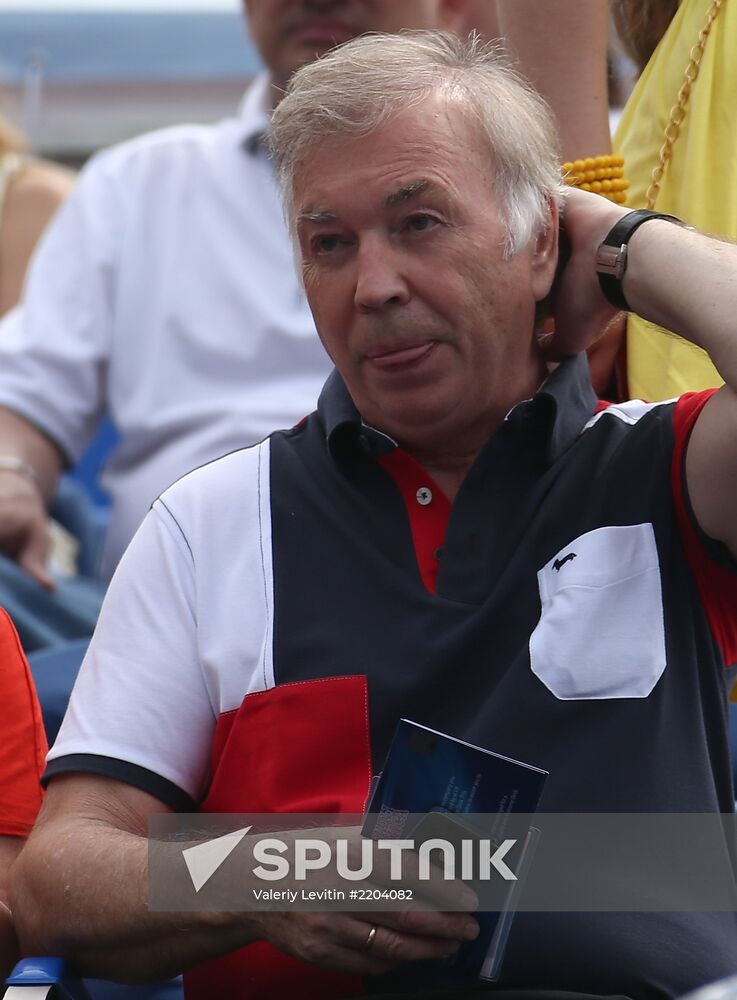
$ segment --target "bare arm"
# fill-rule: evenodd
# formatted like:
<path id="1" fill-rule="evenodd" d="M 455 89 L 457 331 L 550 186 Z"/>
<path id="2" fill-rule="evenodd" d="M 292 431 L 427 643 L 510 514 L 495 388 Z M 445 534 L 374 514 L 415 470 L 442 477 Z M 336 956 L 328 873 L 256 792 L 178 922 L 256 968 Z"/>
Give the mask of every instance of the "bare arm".
<path id="1" fill-rule="evenodd" d="M 726 384 L 703 408 L 692 433 L 686 457 L 687 484 L 693 511 L 703 530 L 737 555 L 737 309 L 737 247 L 662 220 L 652 220 L 641 226 L 630 239 L 627 268 L 622 287 L 631 309 L 648 320 L 673 331 L 707 351 Z M 558 285 L 555 305 L 556 333 L 554 346 L 558 355 L 573 353 L 586 347 L 588 342 L 616 313 L 601 294 L 594 268 L 594 255 L 600 242 L 625 211 L 597 196 L 571 190 L 565 210 L 565 222 L 573 253 Z"/>
<path id="2" fill-rule="evenodd" d="M 544 0 L 496 0 L 496 23 L 500 35 L 522 70 L 549 103 L 558 121 L 564 161 L 607 153 L 611 148 L 608 111 L 607 56 L 608 28 L 608 0 Z M 482 3 L 493 6 L 488 0 L 478 3 L 480 18 Z"/>
<path id="3" fill-rule="evenodd" d="M 35 472 L 34 476 L 9 468 L 0 468 L 0 548 L 16 560 L 23 569 L 45 587 L 54 587 L 45 567 L 49 545 L 48 521 L 46 507 L 54 495 L 62 466 L 62 456 L 55 444 L 32 424 L 12 411 L 0 406 L 0 457 L 17 459 Z"/>
<path id="4" fill-rule="evenodd" d="M 4 981 L 18 958 L 18 947 L 10 911 L 7 906 L 9 873 L 11 867 L 22 847 L 24 842 L 21 838 L 0 835 L 0 985 Z"/>
<path id="5" fill-rule="evenodd" d="M 169 811 L 161 802 L 143 792 L 110 779 L 81 775 L 56 777 L 49 787 L 39 819 L 14 871 L 12 905 L 19 937 L 24 952 L 68 957 L 84 974 L 124 981 L 150 980 L 170 975 L 256 940 L 268 940 L 281 950 L 321 966 L 361 974 L 377 974 L 388 970 L 395 962 L 445 956 L 453 952 L 469 923 L 476 926 L 466 913 L 419 912 L 371 914 L 255 913 L 152 913 L 147 906 L 146 815 Z M 370 926 L 381 925 L 370 952 L 365 947 Z"/>
<path id="6" fill-rule="evenodd" d="M 146 815 L 168 810 L 156 799 L 132 787 L 107 779 L 75 775 L 52 780 L 39 818 L 14 873 L 11 897 L 19 940 L 25 953 L 64 955 L 89 975 L 134 981 L 172 975 L 193 964 L 246 943 L 254 934 L 237 915 L 151 913 L 147 906 L 147 864 Z M 75 887 L 68 895 L 64 886 Z"/>
<path id="7" fill-rule="evenodd" d="M 24 843 L 23 838 L 0 835 L 0 987 L 20 956 L 11 913 L 7 905 L 9 876 L 10 868 L 17 857 Z"/>
<path id="8" fill-rule="evenodd" d="M 4 206 L 2 225 L 0 232 L 0 317 L 17 303 L 20 299 L 26 272 L 32 253 L 45 228 L 72 187 L 73 175 L 57 166 L 40 162 L 32 162 L 10 180 Z"/>
<path id="9" fill-rule="evenodd" d="M 709 238 L 699 233 L 678 229 L 666 222 L 649 222 L 632 240 L 632 268 L 625 277 L 625 291 L 636 311 L 653 322 L 677 333 L 706 351 L 726 383 L 705 406 L 694 426 L 686 456 L 686 477 L 690 500 L 696 519 L 707 535 L 724 543 L 737 558 L 737 364 L 737 246 Z"/>

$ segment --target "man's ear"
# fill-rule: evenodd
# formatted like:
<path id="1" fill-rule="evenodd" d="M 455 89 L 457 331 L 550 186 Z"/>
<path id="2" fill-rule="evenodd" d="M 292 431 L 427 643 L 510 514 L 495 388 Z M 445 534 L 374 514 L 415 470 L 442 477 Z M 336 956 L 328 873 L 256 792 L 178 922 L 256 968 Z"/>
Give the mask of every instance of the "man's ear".
<path id="1" fill-rule="evenodd" d="M 536 301 L 540 302 L 549 294 L 555 276 L 559 253 L 559 210 L 555 199 L 550 199 L 548 206 L 548 218 L 547 223 L 535 238 L 531 260 L 532 286 Z"/>
<path id="2" fill-rule="evenodd" d="M 441 30 L 449 31 L 465 35 L 468 29 L 469 10 L 470 10 L 469 0 L 439 0 L 439 26 Z"/>

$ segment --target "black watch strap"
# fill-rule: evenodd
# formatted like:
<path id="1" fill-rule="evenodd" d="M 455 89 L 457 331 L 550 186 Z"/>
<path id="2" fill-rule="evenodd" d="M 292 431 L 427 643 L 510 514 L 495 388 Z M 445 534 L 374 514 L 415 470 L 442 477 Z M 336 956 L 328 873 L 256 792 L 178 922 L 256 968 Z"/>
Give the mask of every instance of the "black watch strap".
<path id="1" fill-rule="evenodd" d="M 622 282 L 627 266 L 628 243 L 633 234 L 642 224 L 653 219 L 663 219 L 683 227 L 683 221 L 674 216 L 642 209 L 632 211 L 621 218 L 610 231 L 598 248 L 596 256 L 596 270 L 602 292 L 608 301 L 618 309 L 628 311 L 630 308 L 622 289 Z"/>

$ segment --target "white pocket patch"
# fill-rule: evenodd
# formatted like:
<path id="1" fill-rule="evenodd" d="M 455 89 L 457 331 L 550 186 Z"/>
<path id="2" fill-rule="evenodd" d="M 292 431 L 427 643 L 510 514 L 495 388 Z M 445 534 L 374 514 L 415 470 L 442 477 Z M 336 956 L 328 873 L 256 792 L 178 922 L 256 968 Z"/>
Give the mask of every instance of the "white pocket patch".
<path id="1" fill-rule="evenodd" d="M 658 555 L 652 523 L 602 527 L 576 538 L 537 573 L 542 610 L 540 619 L 530 638 L 529 648 L 532 671 L 559 700 L 629 698 L 648 697 L 666 667 L 662 595 Z"/>

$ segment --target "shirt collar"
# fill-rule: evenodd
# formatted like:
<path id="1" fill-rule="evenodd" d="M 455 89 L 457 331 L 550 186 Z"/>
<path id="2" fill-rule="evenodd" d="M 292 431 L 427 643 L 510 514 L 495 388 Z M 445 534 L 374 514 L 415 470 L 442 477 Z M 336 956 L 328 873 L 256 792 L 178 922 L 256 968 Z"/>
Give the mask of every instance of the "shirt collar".
<path id="1" fill-rule="evenodd" d="M 512 425 L 532 412 L 536 416 L 547 436 L 547 458 L 551 464 L 571 446 L 595 411 L 598 401 L 592 386 L 586 354 L 581 354 L 562 361 L 548 377 L 533 398 L 521 401 L 511 410 L 506 419 Z M 397 443 L 386 434 L 366 424 L 354 404 L 337 369 L 332 371 L 320 395 L 317 410 L 325 431 L 328 448 L 333 459 L 338 460 L 357 453 L 375 458 L 392 451 Z"/>
<path id="2" fill-rule="evenodd" d="M 566 359 L 556 366 L 532 399 L 520 401 L 508 414 L 506 420 L 512 424 L 531 413 L 535 415 L 547 435 L 546 450 L 548 462 L 552 464 L 558 458 L 573 444 L 597 408 L 598 400 L 591 383 L 590 372 L 586 355 L 584 353 Z"/>
<path id="3" fill-rule="evenodd" d="M 271 81 L 268 73 L 263 72 L 256 77 L 248 88 L 241 102 L 238 115 L 243 131 L 243 145 L 247 152 L 254 156 L 265 148 L 265 141 L 268 135 L 270 124 L 270 92 Z"/>
<path id="4" fill-rule="evenodd" d="M 318 400 L 317 410 L 325 430 L 328 449 L 333 459 L 337 461 L 348 458 L 355 454 L 375 458 L 393 451 L 397 444 L 391 437 L 365 423 L 355 405 L 339 373 L 334 369 L 325 384 Z"/>

